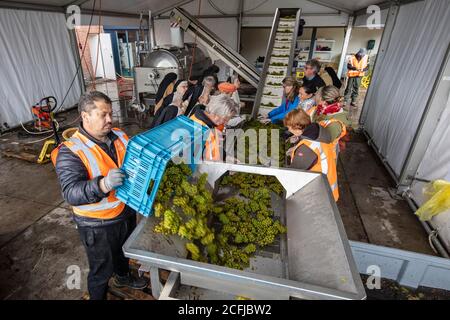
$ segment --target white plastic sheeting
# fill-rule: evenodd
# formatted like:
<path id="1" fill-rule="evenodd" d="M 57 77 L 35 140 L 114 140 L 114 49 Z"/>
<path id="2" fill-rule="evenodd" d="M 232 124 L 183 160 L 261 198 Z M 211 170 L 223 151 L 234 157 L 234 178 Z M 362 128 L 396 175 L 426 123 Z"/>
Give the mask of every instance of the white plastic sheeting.
<path id="1" fill-rule="evenodd" d="M 11 127 L 32 119 L 30 107 L 46 96 L 55 96 L 60 104 L 76 72 L 76 64 L 64 15 L 60 13 L 39 12 L 8 9 L 0 9 L 0 120 L 3 125 L 4 121 Z M 80 83 L 76 78 L 63 106 L 70 107 L 76 103 L 81 93 Z"/>
<path id="2" fill-rule="evenodd" d="M 363 117 L 365 129 L 373 139 L 379 150 L 395 173 L 399 175 L 407 157 L 410 146 L 426 105 L 450 40 L 450 8 L 448 0 L 427 0 L 400 6 L 398 15 L 389 45 L 381 64 L 377 64 L 372 82 L 372 86 L 367 95 Z"/>

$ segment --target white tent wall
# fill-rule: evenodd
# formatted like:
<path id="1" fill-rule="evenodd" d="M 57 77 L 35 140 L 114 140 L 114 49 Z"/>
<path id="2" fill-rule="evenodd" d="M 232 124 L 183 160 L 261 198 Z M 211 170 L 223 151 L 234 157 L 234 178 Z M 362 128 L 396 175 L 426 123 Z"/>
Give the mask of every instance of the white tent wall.
<path id="1" fill-rule="evenodd" d="M 418 171 L 418 175 L 421 179 L 433 181 L 439 179 L 450 181 L 450 121 L 450 95 L 445 109 L 434 132 L 425 154 L 420 164 Z M 450 210 L 434 216 L 429 223 L 437 230 L 439 235 L 447 249 L 450 253 Z M 415 203 L 419 206 L 423 204 L 425 200 L 423 190 L 426 184 L 420 181 L 416 181 L 412 184 L 410 193 Z"/>
<path id="2" fill-rule="evenodd" d="M 373 140 L 381 156 L 385 158 L 395 175 L 400 175 L 402 169 L 413 139 L 432 89 L 450 40 L 450 35 L 448 22 L 450 18 L 450 7 L 447 0 L 428 0 L 401 5 L 391 37 L 390 41 L 381 63 L 377 63 L 372 80 L 372 86 L 368 92 L 361 120 L 365 130 Z"/>
<path id="3" fill-rule="evenodd" d="M 30 107 L 44 97 L 53 95 L 61 103 L 76 73 L 76 62 L 64 14 L 59 13 L 7 9 L 0 9 L 0 77 L 2 85 L 0 87 L 0 120 L 2 124 L 6 122 L 10 128 L 32 119 Z M 76 103 L 81 93 L 81 86 L 77 77 L 64 103 L 64 107 L 70 107 Z"/>
<path id="4" fill-rule="evenodd" d="M 411 168 L 415 172 L 414 176 L 415 178 L 408 193 L 415 205 L 419 206 L 423 204 L 426 199 L 423 194 L 423 190 L 426 184 L 422 181 L 433 181 L 439 179 L 450 181 L 450 120 L 450 52 L 448 52 L 446 62 L 440 75 L 434 91 L 433 96 L 429 103 L 427 115 L 422 125 L 424 129 L 420 131 L 420 137 L 428 143 L 423 151 L 423 156 L 417 168 Z M 447 251 L 450 252 L 450 209 L 433 217 L 430 221 L 431 226 L 435 229 Z M 426 132 L 425 126 L 432 127 L 433 132 Z M 418 151 L 417 155 L 422 155 Z M 410 161 L 409 166 L 413 165 Z"/>

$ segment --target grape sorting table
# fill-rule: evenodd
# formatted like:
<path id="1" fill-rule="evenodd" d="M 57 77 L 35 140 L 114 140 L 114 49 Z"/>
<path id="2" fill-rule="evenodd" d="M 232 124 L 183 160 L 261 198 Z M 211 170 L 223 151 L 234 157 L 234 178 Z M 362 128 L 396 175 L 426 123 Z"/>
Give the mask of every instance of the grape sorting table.
<path id="1" fill-rule="evenodd" d="M 141 266 L 140 271 L 150 271 L 152 294 L 158 299 L 232 299 L 237 296 L 258 299 L 365 299 L 366 295 L 360 276 L 357 270 L 343 225 L 326 177 L 318 173 L 281 168 L 208 162 L 197 165 L 196 173 L 208 173 L 208 183 L 217 190 L 216 182 L 227 172 L 243 172 L 275 176 L 285 188 L 285 198 L 272 196 L 272 203 L 275 214 L 287 227 L 287 234 L 281 236 L 275 245 L 257 253 L 251 260 L 250 267 L 244 270 L 238 270 L 206 263 L 189 260 L 184 246 L 185 242 L 177 236 L 165 236 L 153 231 L 156 220 L 153 216 L 143 218 L 122 248 L 126 256 L 137 260 Z M 172 271 L 164 286 L 160 282 L 159 269 Z"/>

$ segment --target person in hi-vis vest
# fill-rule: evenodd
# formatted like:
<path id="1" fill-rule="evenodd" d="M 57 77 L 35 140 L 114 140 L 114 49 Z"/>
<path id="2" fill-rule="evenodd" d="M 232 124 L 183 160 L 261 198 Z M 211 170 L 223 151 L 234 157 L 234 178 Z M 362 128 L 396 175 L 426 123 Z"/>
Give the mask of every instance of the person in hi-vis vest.
<path id="1" fill-rule="evenodd" d="M 112 103 L 109 97 L 98 91 L 82 94 L 78 104 L 81 121 L 77 131 L 67 140 L 54 149 L 51 156 L 62 190 L 63 197 L 72 207 L 74 220 L 86 251 L 89 265 L 89 272 L 87 282 L 90 299 L 94 300 L 105 299 L 110 278 L 114 275 L 113 281 L 116 287 L 130 287 L 136 289 L 144 289 L 147 285 L 147 281 L 143 278 L 136 278 L 130 274 L 128 259 L 123 255 L 122 247 L 136 225 L 136 212 L 116 198 L 114 189 L 122 184 L 125 176 L 120 169 L 123 162 L 128 141 L 128 137 L 122 130 L 112 127 Z"/>
<path id="2" fill-rule="evenodd" d="M 219 94 L 221 95 L 211 96 L 209 102 L 204 110 L 200 107 L 195 109 L 194 114 L 189 118 L 199 124 L 208 128 L 208 135 L 205 140 L 205 144 L 203 152 L 203 160 L 212 161 L 220 161 L 227 160 L 226 148 L 224 146 L 224 131 L 225 127 L 232 117 L 237 114 L 238 107 L 237 103 L 232 98 L 225 94 Z"/>
<path id="3" fill-rule="evenodd" d="M 308 170 L 323 173 L 327 178 L 334 198 L 336 202 L 339 197 L 339 193 L 337 179 L 337 170 L 336 165 L 337 161 L 336 146 L 339 138 L 333 140 L 329 131 L 326 123 L 317 123 L 311 122 L 310 116 L 301 108 L 289 112 L 284 119 L 283 123 L 292 135 L 289 139 L 291 146 L 286 153 L 288 166 L 295 169 Z"/>
<path id="4" fill-rule="evenodd" d="M 347 73 L 348 79 L 347 86 L 345 90 L 345 100 L 347 104 L 351 98 L 351 103 L 354 107 L 357 98 L 359 94 L 359 88 L 361 84 L 361 79 L 366 73 L 368 69 L 368 57 L 366 49 L 361 48 L 356 54 L 351 56 L 350 60 L 347 65 Z"/>

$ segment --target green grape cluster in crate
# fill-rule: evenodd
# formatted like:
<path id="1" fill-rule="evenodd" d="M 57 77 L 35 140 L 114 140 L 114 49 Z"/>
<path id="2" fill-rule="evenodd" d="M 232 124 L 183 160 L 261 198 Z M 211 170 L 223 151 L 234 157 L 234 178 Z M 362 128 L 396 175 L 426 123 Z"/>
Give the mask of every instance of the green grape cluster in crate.
<path id="1" fill-rule="evenodd" d="M 240 191 L 238 196 L 231 197 L 221 202 L 215 202 L 211 192 L 207 187 L 207 175 L 203 174 L 193 181 L 191 177 L 192 172 L 188 166 L 183 164 L 178 165 L 170 164 L 167 169 L 163 178 L 154 204 L 155 216 L 158 222 L 153 231 L 167 235 L 178 236 L 187 240 L 186 247 L 191 259 L 198 261 L 211 263 L 237 269 L 243 269 L 248 267 L 250 263 L 250 257 L 258 250 L 273 243 L 278 235 L 286 232 L 286 228 L 274 217 L 274 213 L 271 207 L 271 192 L 281 195 L 284 189 L 274 177 L 240 173 L 226 176 L 220 181 L 221 186 L 231 186 Z"/>

